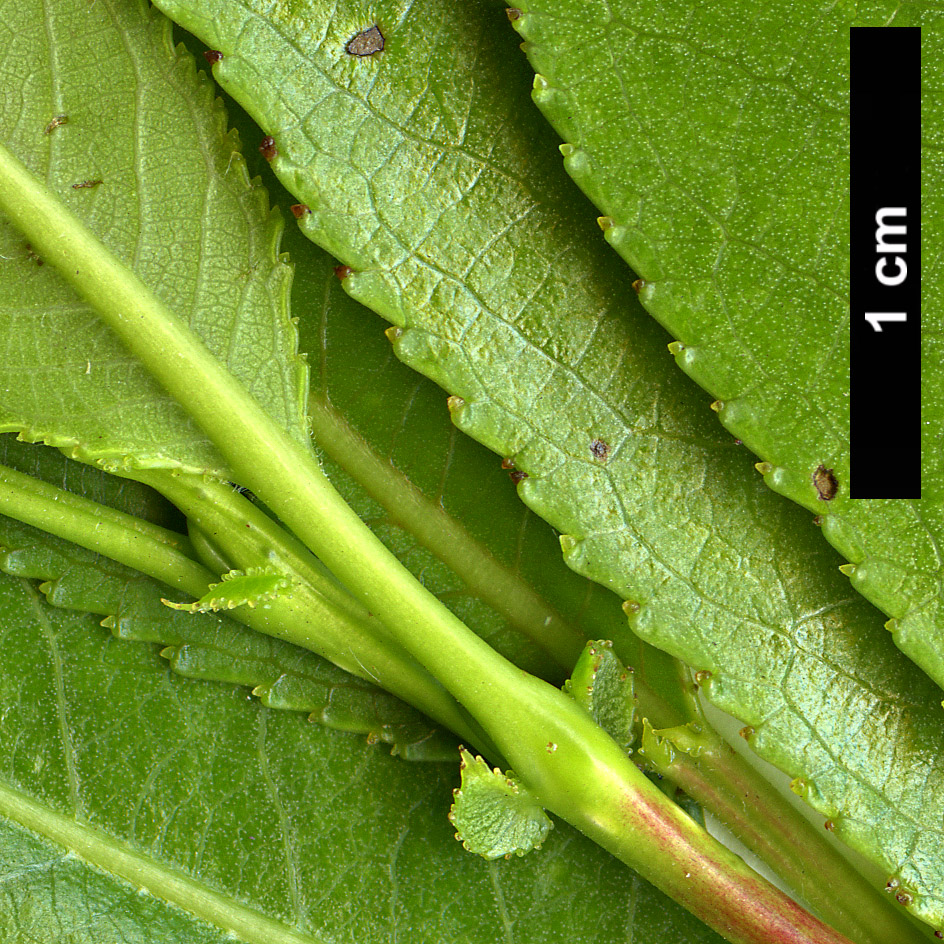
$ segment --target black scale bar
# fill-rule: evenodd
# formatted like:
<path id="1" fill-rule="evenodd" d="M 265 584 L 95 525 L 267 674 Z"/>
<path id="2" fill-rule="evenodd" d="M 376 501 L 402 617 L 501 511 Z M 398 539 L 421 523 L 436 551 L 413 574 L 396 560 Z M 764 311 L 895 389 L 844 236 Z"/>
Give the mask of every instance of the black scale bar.
<path id="1" fill-rule="evenodd" d="M 851 28 L 850 32 L 851 60 L 851 239 L 850 490 L 852 498 L 921 498 L 920 161 L 920 28 Z"/>

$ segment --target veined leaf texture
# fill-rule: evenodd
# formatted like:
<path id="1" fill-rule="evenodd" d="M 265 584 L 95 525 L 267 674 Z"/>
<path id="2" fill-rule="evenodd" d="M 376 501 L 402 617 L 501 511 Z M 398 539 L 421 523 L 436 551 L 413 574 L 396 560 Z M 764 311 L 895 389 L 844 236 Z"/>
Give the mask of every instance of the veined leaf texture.
<path id="1" fill-rule="evenodd" d="M 532 81 L 500 6 L 429 1 L 352 7 L 296 0 L 162 0 L 158 5 L 220 53 L 214 74 L 270 135 L 264 153 L 299 203 L 301 229 L 347 265 L 344 289 L 388 319 L 396 355 L 446 388 L 455 424 L 515 464 L 522 499 L 557 528 L 568 564 L 620 594 L 635 632 L 698 669 L 703 693 L 752 727 L 751 746 L 784 769 L 840 836 L 878 864 L 912 912 L 938 927 L 944 925 L 940 692 L 894 648 L 877 611 L 852 593 L 807 515 L 765 491 L 744 448 L 713 423 L 706 397 L 673 372 L 664 334 L 640 308 L 631 289 L 633 275 L 603 247 L 593 212 L 562 175 L 552 137 L 526 97 Z M 155 710 L 143 718 L 131 693 L 149 661 L 143 653 L 115 656 L 82 618 L 41 608 L 42 624 L 18 626 L 9 661 L 17 671 L 36 662 L 35 690 L 77 691 L 112 708 L 100 719 L 85 712 L 83 698 L 59 698 L 55 722 L 63 744 L 36 748 L 43 771 L 8 764 L 7 781 L 134 841 L 157 862 L 170 861 L 313 940 L 387 941 L 418 916 L 419 940 L 440 940 L 443 930 L 406 887 L 430 866 L 425 848 L 462 892 L 444 933 L 490 942 L 510 928 L 536 942 L 563 932 L 612 940 L 626 929 L 598 919 L 638 895 L 632 934 L 645 941 L 717 939 L 611 864 L 570 831 L 553 830 L 542 862 L 532 855 L 502 874 L 447 851 L 417 834 L 418 800 L 447 793 L 447 776 L 428 773 L 419 788 L 390 761 L 252 708 L 237 717 L 234 694 L 223 708 L 197 683 L 174 687 L 155 674 L 137 693 Z M 83 49 L 86 69 L 98 66 L 88 51 L 107 25 L 129 43 L 135 29 L 151 33 L 149 56 L 183 81 L 196 129 L 216 128 L 214 142 L 181 141 L 176 118 L 155 139 L 173 155 L 208 152 L 209 184 L 169 184 L 208 194 L 235 167 L 238 187 L 225 225 L 196 208 L 185 215 L 205 224 L 191 236 L 190 256 L 231 266 L 209 278 L 207 266 L 192 273 L 191 287 L 169 299 L 187 313 L 200 287 L 227 285 L 256 293 L 279 337 L 248 340 L 233 360 L 280 422 L 302 435 L 303 380 L 284 306 L 285 282 L 264 200 L 248 186 L 208 92 L 168 43 L 167 27 L 130 0 L 19 14 L 48 59 L 52 49 Z M 171 417 L 161 426 L 134 422 L 145 436 L 99 446 L 100 416 L 80 396 L 68 408 L 93 420 L 80 444 L 47 419 L 26 417 L 12 401 L 9 425 L 92 458 L 226 470 L 157 393 L 136 396 Z M 33 115 L 11 95 L 0 132 L 44 173 L 67 131 L 90 131 L 77 104 L 66 122 L 43 132 L 66 108 L 50 93 Z M 81 169 L 63 165 L 56 186 L 95 208 L 109 180 L 85 148 Z M 25 310 L 63 317 L 57 338 L 69 335 L 73 315 L 94 336 L 95 322 L 51 281 Z M 221 847 L 248 822 L 283 858 L 234 862 Z M 297 830 L 312 803 L 333 803 L 348 796 L 346 821 L 369 823 L 345 836 L 329 824 Z M 565 875 L 595 875 L 581 899 L 531 901 L 532 890 Z M 159 765 L 166 756 L 183 756 L 201 775 L 197 792 L 181 793 Z M 136 259 L 134 234 L 122 243 L 121 213 L 102 206 L 101 239 Z M 774 4 L 768 15 L 775 47 L 808 4 Z M 216 778 L 197 762 L 202 745 L 222 730 L 235 745 L 219 758 Z M 0 254 L 13 257 L 20 276 L 39 261 L 8 232 Z M 96 761 L 139 747 L 136 761 L 110 781 Z M 177 232 L 160 199 L 136 211 L 143 222 Z M 91 361 L 71 356 L 55 364 L 78 391 Z M 207 862 L 194 860 L 187 843 L 210 812 Z M 144 179 L 155 154 L 129 146 L 123 161 Z M 10 385 L 25 388 L 37 364 L 10 348 L 22 362 Z M 36 706 L 10 737 L 37 738 Z M 179 267 L 157 246 L 154 282 Z M 226 348 L 243 323 L 225 319 L 217 326 Z M 167 85 L 128 76 L 123 94 Z M 368 784 L 379 777 L 390 783 L 390 797 L 371 797 Z M 6 598 L 11 612 L 33 598 L 21 587 Z M 230 802 L 233 778 L 250 796 L 244 805 Z M 26 670 L 6 681 L 9 690 L 29 689 Z M 28 355 L 57 348 L 36 334 Z M 232 252 L 243 226 L 254 249 Z M 140 798 L 133 816 L 117 800 L 118 794 Z M 480 928 L 461 920 L 469 911 L 488 913 Z M 29 68 L 3 65 L 19 83 Z M 683 23 L 687 6 L 663 15 Z M 92 28 L 72 30 L 80 12 Z M 360 880 L 341 861 L 361 863 Z M 574 859 L 554 858 L 554 843 Z M 385 884 L 396 871 L 396 895 Z"/>
<path id="2" fill-rule="evenodd" d="M 768 493 L 744 447 L 706 420 L 708 399 L 664 372 L 668 337 L 647 321 L 628 287 L 634 275 L 596 250 L 600 235 L 592 213 L 565 194 L 559 180 L 559 154 L 533 147 L 543 134 L 521 96 L 510 92 L 514 69 L 489 39 L 504 12 L 438 3 L 392 3 L 340 11 L 319 4 L 161 0 L 160 7 L 222 55 L 213 73 L 275 141 L 272 167 L 303 206 L 301 229 L 350 268 L 344 288 L 398 326 L 392 340 L 398 356 L 448 389 L 454 423 L 528 473 L 518 488 L 524 501 L 561 531 L 565 559 L 572 567 L 620 593 L 636 633 L 701 670 L 706 697 L 750 725 L 754 750 L 795 777 L 796 789 L 829 820 L 837 835 L 872 859 L 900 889 L 911 912 L 939 927 L 944 923 L 944 863 L 938 851 L 942 825 L 940 691 L 896 650 L 879 614 L 851 590 L 808 515 Z M 383 53 L 351 57 L 345 44 L 376 22 L 385 33 Z M 775 7 L 783 36 L 792 30 L 789 5 Z"/>

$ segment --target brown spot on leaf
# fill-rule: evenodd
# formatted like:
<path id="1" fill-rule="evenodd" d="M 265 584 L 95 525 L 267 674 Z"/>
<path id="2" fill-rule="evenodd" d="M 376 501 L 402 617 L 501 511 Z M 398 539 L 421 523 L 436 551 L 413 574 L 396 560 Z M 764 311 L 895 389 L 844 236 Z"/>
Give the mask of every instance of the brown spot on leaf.
<path id="1" fill-rule="evenodd" d="M 528 474 L 520 470 L 513 470 L 509 472 L 509 476 L 512 482 L 516 485 L 522 481 L 528 478 Z"/>
<path id="2" fill-rule="evenodd" d="M 43 259 L 35 252 L 30 243 L 26 243 L 25 247 L 29 258 L 36 263 L 37 266 L 42 266 L 44 263 Z"/>
<path id="3" fill-rule="evenodd" d="M 385 38 L 377 25 L 374 25 L 355 35 L 346 46 L 347 53 L 353 56 L 362 57 L 370 56 L 383 50 L 385 45 Z"/>
<path id="4" fill-rule="evenodd" d="M 207 62 L 212 65 L 221 61 L 223 57 L 222 51 L 216 50 L 206 50 L 203 54 Z"/>
<path id="5" fill-rule="evenodd" d="M 62 114 L 53 117 L 51 121 L 46 126 L 44 130 L 44 134 L 50 134 L 57 128 L 67 123 L 68 121 L 68 115 Z"/>
<path id="6" fill-rule="evenodd" d="M 310 207 L 306 204 L 299 203 L 291 206 L 290 209 L 295 219 L 301 219 L 304 215 L 312 213 Z"/>
<path id="7" fill-rule="evenodd" d="M 590 449 L 593 457 L 604 462 L 610 455 L 610 447 L 606 442 L 598 438 L 596 438 L 591 441 Z"/>
<path id="8" fill-rule="evenodd" d="M 739 736 L 746 740 L 748 740 L 755 733 L 755 729 L 752 725 L 748 725 L 743 727 L 739 730 Z"/>
<path id="9" fill-rule="evenodd" d="M 351 275 L 353 274 L 353 270 L 351 267 L 342 264 L 335 267 L 333 271 L 336 277 L 342 282 Z"/>
<path id="10" fill-rule="evenodd" d="M 259 151 L 268 163 L 270 162 L 279 154 L 273 136 L 265 136 L 262 140 L 259 146 Z"/>
<path id="11" fill-rule="evenodd" d="M 820 500 L 829 501 L 833 499 L 837 493 L 839 484 L 834 474 L 832 469 L 827 469 L 821 463 L 813 473 L 813 484 L 817 491 Z"/>
<path id="12" fill-rule="evenodd" d="M 824 823 L 824 828 L 828 831 L 832 831 L 835 829 L 835 825 L 833 821 L 828 818 Z"/>
<path id="13" fill-rule="evenodd" d="M 896 901 L 904 907 L 908 907 L 913 904 L 914 898 L 912 894 L 904 890 L 897 893 L 895 897 Z"/>
<path id="14" fill-rule="evenodd" d="M 78 183 L 72 184 L 72 189 L 91 189 L 96 187 L 102 183 L 102 179 L 96 179 L 94 180 L 88 180 Z"/>
<path id="15" fill-rule="evenodd" d="M 637 279 L 632 282 L 632 287 L 635 292 L 639 294 L 644 286 L 644 281 L 641 279 Z"/>

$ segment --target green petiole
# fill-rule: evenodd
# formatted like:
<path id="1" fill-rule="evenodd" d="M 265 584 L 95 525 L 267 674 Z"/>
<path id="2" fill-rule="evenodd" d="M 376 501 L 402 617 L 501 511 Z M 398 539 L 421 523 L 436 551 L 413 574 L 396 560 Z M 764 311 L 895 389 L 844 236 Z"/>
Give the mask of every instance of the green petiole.
<path id="1" fill-rule="evenodd" d="M 205 348 L 200 340 L 39 181 L 6 149 L 0 146 L 0 207 L 69 283 L 98 310 L 104 322 L 202 428 L 232 468 L 236 480 L 253 490 L 371 612 L 381 614 L 392 638 L 425 667 L 478 722 L 540 801 L 686 906 L 735 944 L 766 941 L 787 944 L 840 944 L 847 939 L 808 914 L 700 828 L 646 779 L 612 740 L 567 695 L 505 661 L 421 586 L 344 502 L 325 477 L 315 457 L 274 425 L 263 410 Z"/>

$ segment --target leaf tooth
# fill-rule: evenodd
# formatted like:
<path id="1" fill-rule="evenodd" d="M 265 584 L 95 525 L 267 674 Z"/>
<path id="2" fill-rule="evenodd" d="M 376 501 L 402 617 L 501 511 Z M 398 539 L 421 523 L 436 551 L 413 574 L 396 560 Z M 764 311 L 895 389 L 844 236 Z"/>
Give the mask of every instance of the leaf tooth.
<path id="1" fill-rule="evenodd" d="M 806 778 L 800 777 L 795 777 L 789 782 L 789 787 L 792 792 L 801 798 L 805 798 L 809 791 L 809 784 Z"/>
<path id="2" fill-rule="evenodd" d="M 576 537 L 568 534 L 561 534 L 559 537 L 559 542 L 562 550 L 565 556 L 570 554 L 579 546 L 580 542 Z"/>

